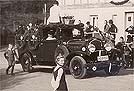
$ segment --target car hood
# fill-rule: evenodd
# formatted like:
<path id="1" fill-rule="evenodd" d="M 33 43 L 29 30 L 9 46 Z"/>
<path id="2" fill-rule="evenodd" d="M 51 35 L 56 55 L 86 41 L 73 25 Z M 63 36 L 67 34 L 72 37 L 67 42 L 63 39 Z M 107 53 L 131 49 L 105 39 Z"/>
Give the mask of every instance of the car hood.
<path id="1" fill-rule="evenodd" d="M 68 41 L 67 46 L 70 51 L 80 51 L 82 47 L 86 45 L 86 41 L 81 39 L 76 39 Z"/>

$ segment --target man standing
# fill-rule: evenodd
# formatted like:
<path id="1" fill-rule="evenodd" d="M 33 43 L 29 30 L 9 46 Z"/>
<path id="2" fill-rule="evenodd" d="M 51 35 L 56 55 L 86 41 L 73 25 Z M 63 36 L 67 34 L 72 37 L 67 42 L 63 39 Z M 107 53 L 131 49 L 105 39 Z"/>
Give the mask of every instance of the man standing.
<path id="1" fill-rule="evenodd" d="M 52 23 L 60 23 L 60 9 L 58 1 L 55 1 L 53 5 L 50 9 L 50 17 L 48 19 L 47 24 Z"/>
<path id="2" fill-rule="evenodd" d="M 93 26 L 89 24 L 91 23 L 88 21 L 87 21 L 85 29 L 85 32 L 89 33 L 87 32 L 92 32 L 93 30 Z"/>
<path id="3" fill-rule="evenodd" d="M 109 28 L 108 32 L 114 36 L 114 40 L 116 37 L 116 35 L 115 32 L 116 34 L 118 30 L 116 26 L 115 25 L 114 23 L 113 25 L 113 20 L 109 20 L 109 24 L 110 28 Z"/>
<path id="4" fill-rule="evenodd" d="M 106 19 L 105 21 L 104 24 L 105 22 L 104 28 L 104 32 L 107 33 L 109 29 L 108 21 Z"/>
<path id="5" fill-rule="evenodd" d="M 86 26 L 84 30 L 86 35 L 86 38 L 91 38 L 92 36 L 93 28 L 92 24 L 91 26 L 89 21 L 87 21 Z"/>

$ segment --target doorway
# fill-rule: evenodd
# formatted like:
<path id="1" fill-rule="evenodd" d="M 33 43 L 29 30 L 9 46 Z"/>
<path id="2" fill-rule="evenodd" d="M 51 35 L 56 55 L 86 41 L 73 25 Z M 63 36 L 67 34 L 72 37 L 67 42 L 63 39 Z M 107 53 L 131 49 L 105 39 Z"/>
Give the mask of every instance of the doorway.
<path id="1" fill-rule="evenodd" d="M 96 27 L 94 26 L 98 27 L 98 15 L 90 15 L 90 22 L 93 27 Z"/>
<path id="2" fill-rule="evenodd" d="M 112 15 L 112 19 L 114 24 L 117 25 L 117 15 L 115 14 L 116 15 Z"/>
<path id="3" fill-rule="evenodd" d="M 130 26 L 134 26 L 134 12 L 126 12 L 125 15 L 125 29 L 129 27 Z"/>
<path id="4" fill-rule="evenodd" d="M 131 26 L 134 26 L 134 12 L 125 12 L 125 29 L 126 29 Z M 131 34 L 127 32 L 125 32 L 125 40 L 127 40 L 127 36 L 130 35 L 131 37 L 134 36 L 134 34 Z"/>

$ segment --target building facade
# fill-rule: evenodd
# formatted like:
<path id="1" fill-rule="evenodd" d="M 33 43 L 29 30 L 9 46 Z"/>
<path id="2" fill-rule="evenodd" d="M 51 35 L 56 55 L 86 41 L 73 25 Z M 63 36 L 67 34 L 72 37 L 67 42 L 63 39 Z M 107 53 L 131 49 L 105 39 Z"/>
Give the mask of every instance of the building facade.
<path id="1" fill-rule="evenodd" d="M 83 23 L 87 23 L 85 22 L 90 21 L 93 26 L 93 21 L 95 26 L 99 27 L 99 29 L 103 31 L 104 25 L 104 21 L 112 19 L 115 25 L 117 26 L 118 30 L 117 34 L 116 35 L 116 41 L 118 41 L 118 39 L 121 35 L 122 36 L 126 38 L 127 34 L 125 31 L 125 30 L 128 26 L 133 25 L 134 27 L 134 0 L 114 0 L 112 1 L 115 3 L 111 3 L 109 2 L 113 0 L 110 0 L 58 0 L 60 4 L 62 11 L 63 15 L 66 16 L 75 16 L 73 17 L 77 20 L 81 20 Z M 127 2 L 124 2 L 125 1 Z"/>

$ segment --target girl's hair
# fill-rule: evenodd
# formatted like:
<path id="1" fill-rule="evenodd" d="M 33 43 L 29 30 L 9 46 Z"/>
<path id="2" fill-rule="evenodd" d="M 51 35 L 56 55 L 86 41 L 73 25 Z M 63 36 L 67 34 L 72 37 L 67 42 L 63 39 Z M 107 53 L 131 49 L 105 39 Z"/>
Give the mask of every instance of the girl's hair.
<path id="1" fill-rule="evenodd" d="M 65 66 L 60 64 L 59 64 L 60 58 L 64 58 L 64 55 L 61 53 L 59 53 L 56 57 L 56 61 L 55 59 L 56 64 L 57 64 L 61 66 Z"/>

